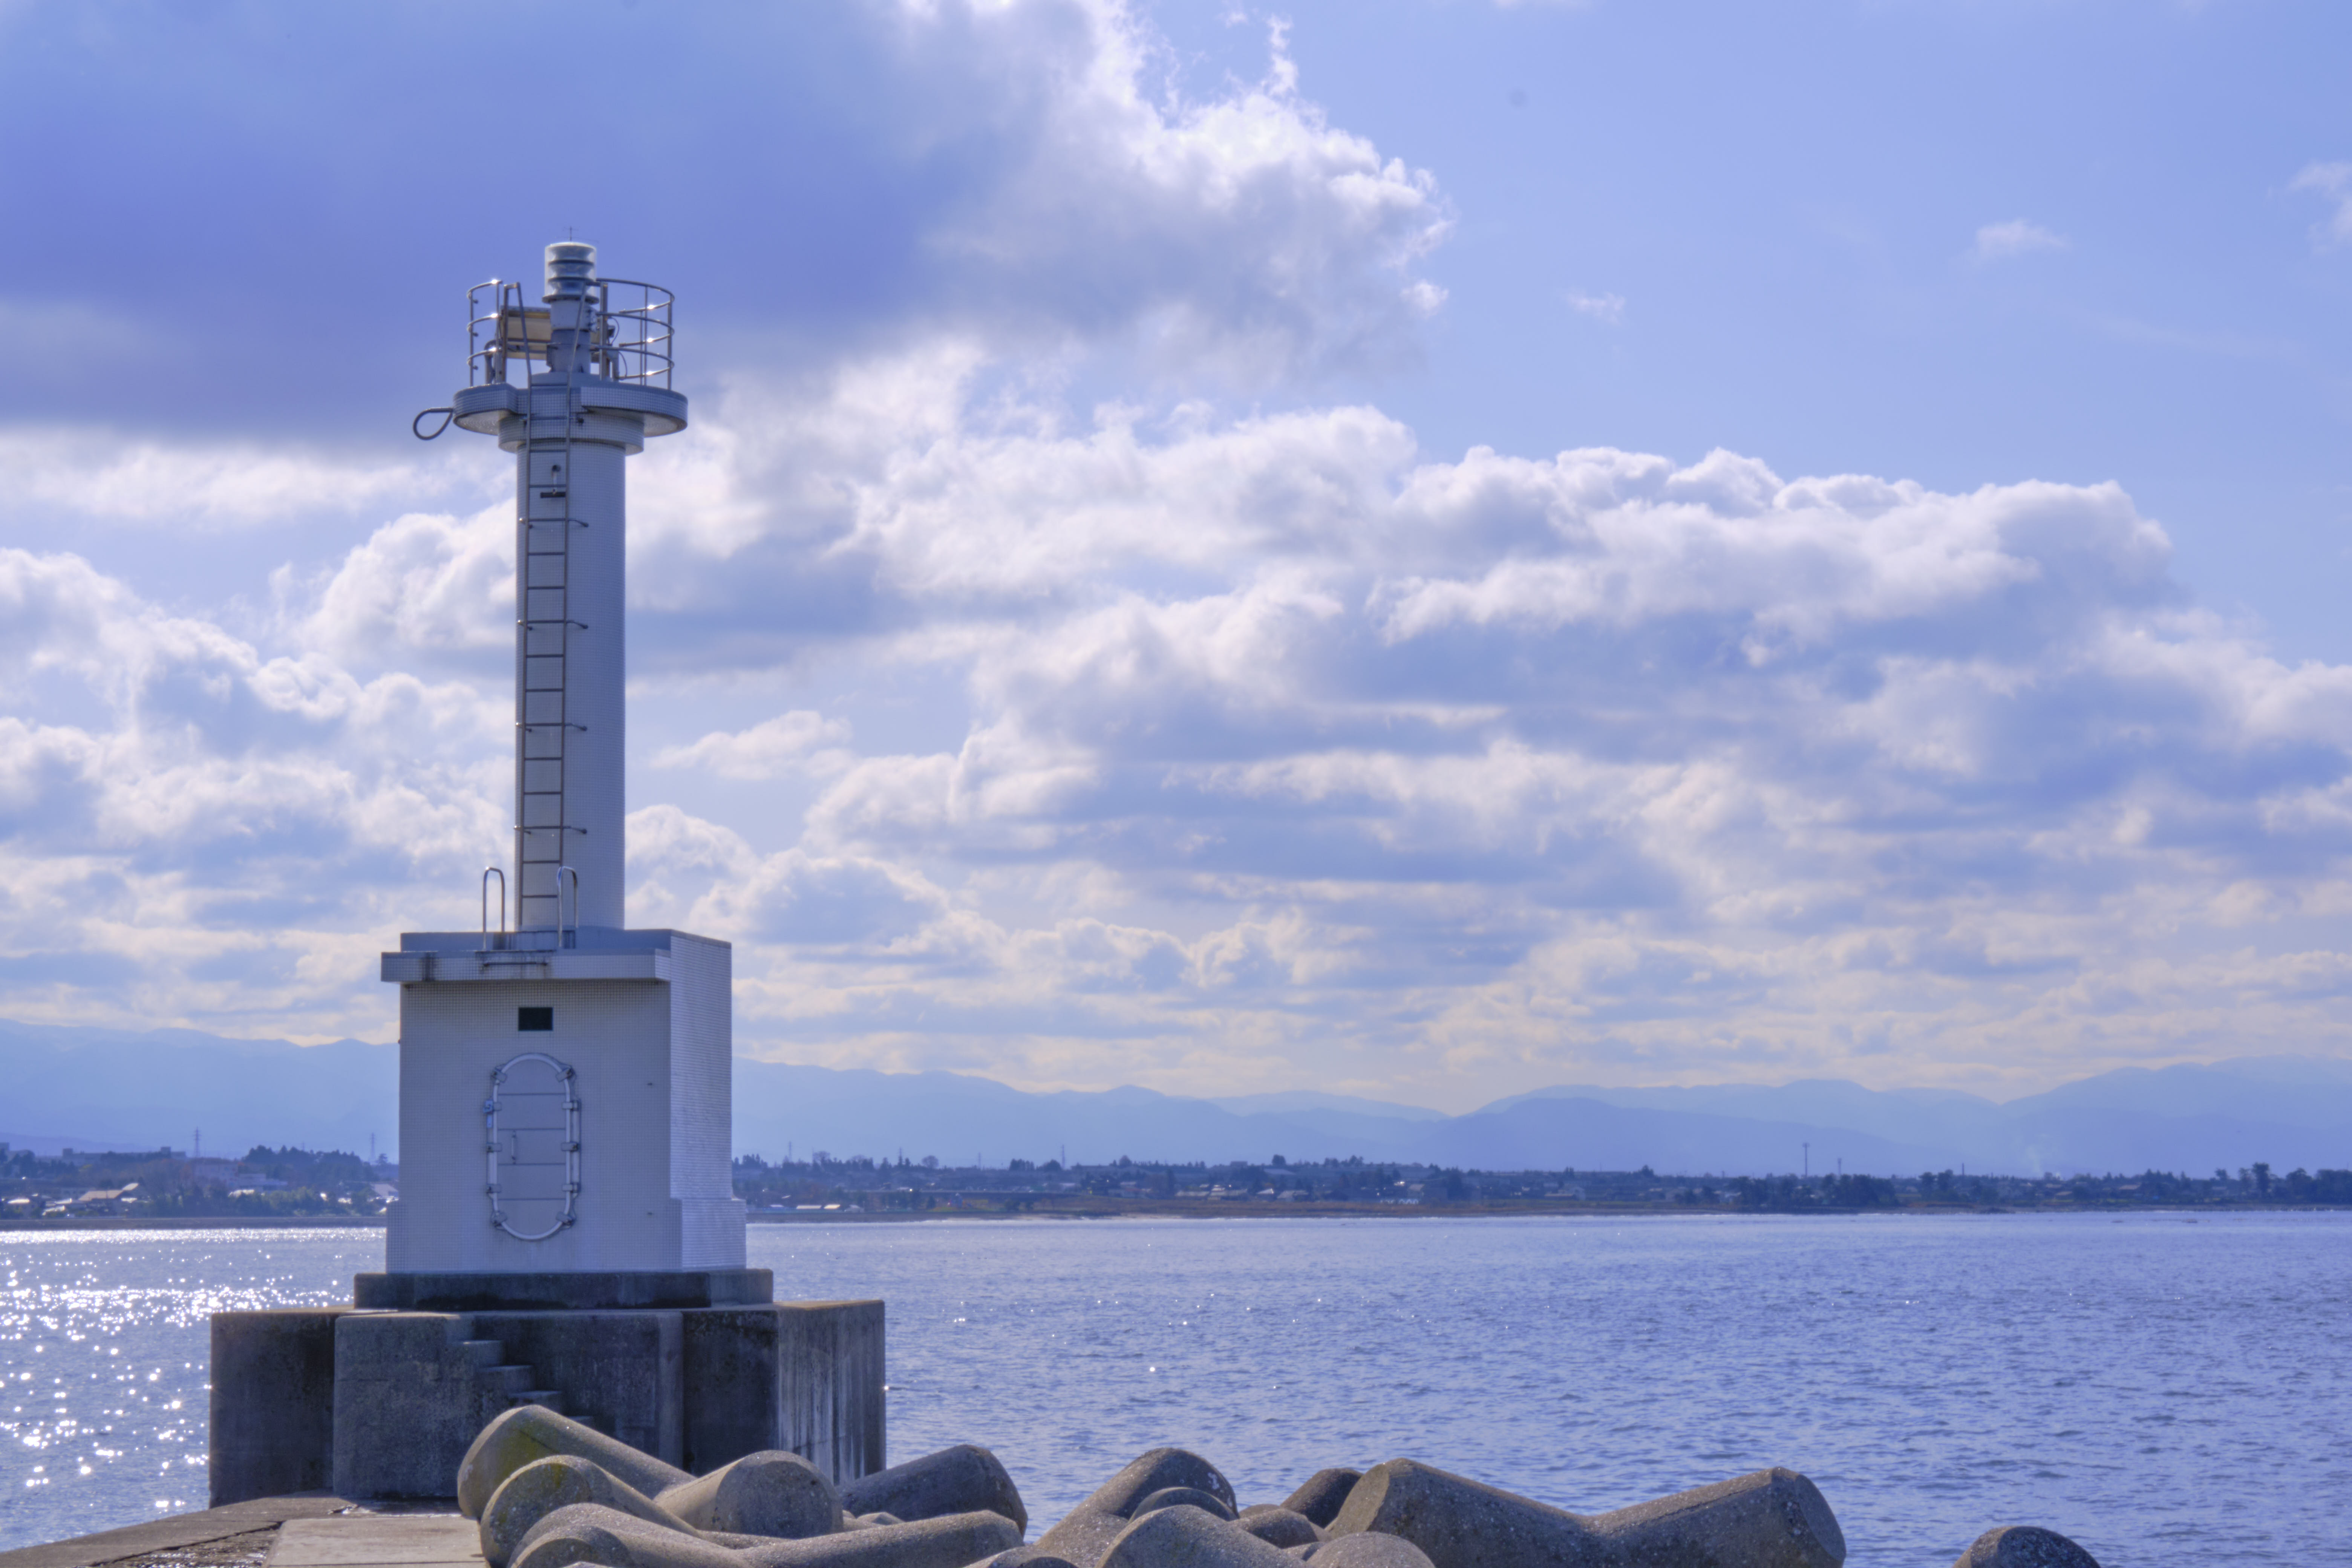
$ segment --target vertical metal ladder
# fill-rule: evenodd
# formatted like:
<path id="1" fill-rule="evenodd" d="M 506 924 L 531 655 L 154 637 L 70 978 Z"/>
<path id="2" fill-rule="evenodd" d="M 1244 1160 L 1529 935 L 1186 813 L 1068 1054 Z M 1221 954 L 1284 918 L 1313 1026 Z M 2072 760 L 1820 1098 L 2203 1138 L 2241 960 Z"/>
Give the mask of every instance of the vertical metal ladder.
<path id="1" fill-rule="evenodd" d="M 571 633 L 587 628 L 570 613 L 571 545 L 573 529 L 589 525 L 572 513 L 574 434 L 583 417 L 579 381 L 593 337 L 601 331 L 601 302 L 593 290 L 580 302 L 580 321 L 564 380 L 563 440 L 560 448 L 541 449 L 530 439 L 541 427 L 541 398 L 553 389 L 528 387 L 523 489 L 517 524 L 521 590 L 518 610 L 517 819 L 516 826 L 520 927 L 552 926 L 565 941 L 562 883 L 572 834 L 586 830 L 567 821 L 566 791 L 570 735 L 585 730 L 568 710 L 567 679 Z"/>

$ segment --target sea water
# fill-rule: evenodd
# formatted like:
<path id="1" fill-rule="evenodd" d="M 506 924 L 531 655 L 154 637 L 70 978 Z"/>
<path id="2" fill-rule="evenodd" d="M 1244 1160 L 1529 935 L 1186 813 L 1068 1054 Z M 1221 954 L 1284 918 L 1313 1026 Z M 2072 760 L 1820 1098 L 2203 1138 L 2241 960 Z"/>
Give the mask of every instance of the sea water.
<path id="1" fill-rule="evenodd" d="M 1244 1502 L 1277 1500 L 1315 1468 L 1408 1456 L 1584 1512 L 1608 1509 L 1778 1463 L 1811 1476 L 1842 1520 L 1853 1564 L 1942 1568 L 1988 1526 L 2033 1521 L 2073 1534 L 2111 1568 L 2210 1561 L 2298 1565 L 2352 1561 L 2341 1500 L 2352 1483 L 2352 1214 L 2154 1214 L 2129 1215 L 1017 1221 L 754 1226 L 751 1262 L 773 1269 L 782 1297 L 882 1297 L 889 1302 L 889 1454 L 896 1460 L 962 1440 L 992 1447 L 1013 1473 L 1041 1529 L 1139 1450 L 1165 1442 L 1197 1448 L 1225 1469 Z M 0 1233 L 0 1550 L 204 1505 L 205 1315 L 216 1310 L 347 1300 L 350 1273 L 381 1266 L 379 1231 Z"/>

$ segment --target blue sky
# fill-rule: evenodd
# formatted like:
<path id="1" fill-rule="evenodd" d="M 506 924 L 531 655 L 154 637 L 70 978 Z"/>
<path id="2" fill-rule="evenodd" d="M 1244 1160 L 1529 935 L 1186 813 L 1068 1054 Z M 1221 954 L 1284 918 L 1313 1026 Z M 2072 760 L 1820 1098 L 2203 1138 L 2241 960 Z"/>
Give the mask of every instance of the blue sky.
<path id="1" fill-rule="evenodd" d="M 1 442 L 0 1013 L 312 1038 L 390 1033 L 372 957 L 398 930 L 467 923 L 475 870 L 504 846 L 510 532 L 488 444 L 405 434 L 459 377 L 463 289 L 575 229 L 614 271 L 677 289 L 694 428 L 636 460 L 632 506 L 632 916 L 736 942 L 740 1048 L 812 1063 L 975 1069 L 1027 1086 L 1346 1089 L 1457 1108 L 1545 1083 L 1835 1077 L 2018 1093 L 2112 1065 L 2343 1047 L 2352 814 L 2352 638 L 2346 630 L 2352 116 L 2333 83 L 2352 25 L 2325 5 L 2034 3 L 1160 5 L 904 3 L 824 6 L 0 6 Z"/>

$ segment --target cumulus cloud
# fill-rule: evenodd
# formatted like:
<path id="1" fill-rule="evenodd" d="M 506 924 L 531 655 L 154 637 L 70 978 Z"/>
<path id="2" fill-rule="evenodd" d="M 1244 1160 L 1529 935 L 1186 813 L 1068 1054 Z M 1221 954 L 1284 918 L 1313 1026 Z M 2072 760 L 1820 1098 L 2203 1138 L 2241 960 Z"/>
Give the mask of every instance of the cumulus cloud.
<path id="1" fill-rule="evenodd" d="M 1886 1052 L 2025 1077 L 2053 1049 L 2123 1061 L 2224 1047 L 2242 977 L 2275 972 L 2261 1016 L 2273 1038 L 2336 1042 L 2327 1015 L 2293 999 L 2298 953 L 2209 950 L 2309 917 L 2340 899 L 2352 671 L 2283 665 L 2193 605 L 2171 575 L 2169 541 L 2118 487 L 2019 482 L 1957 495 L 1862 475 L 1786 479 L 1758 459 L 1719 451 L 1690 463 L 1607 449 L 1433 459 L 1396 421 L 1360 406 L 1222 420 L 1191 406 L 1106 408 L 1081 432 L 986 404 L 871 459 L 849 505 L 772 524 L 855 571 L 866 613 L 824 632 L 869 658 L 957 673 L 969 704 L 964 739 L 946 751 L 858 756 L 807 807 L 798 855 L 922 877 L 919 899 L 865 880 L 832 929 L 859 931 L 870 907 L 899 911 L 870 946 L 780 940 L 747 1024 L 821 1059 L 928 1060 L 922 1040 L 986 1032 L 1044 1082 L 1150 1076 L 1131 1040 L 1252 1081 L 1290 1081 L 1301 1064 L 1385 1049 L 1392 1089 L 1591 1065 L 1670 1073 L 1709 1062 L 1864 1073 Z M 1156 929 L 1154 981 L 1107 984 L 1056 936 L 1072 913 L 1124 932 Z M 760 729 L 695 742 L 713 762 Z M 772 732 L 789 755 L 814 721 L 786 719 Z"/>
<path id="2" fill-rule="evenodd" d="M 1319 108 L 1300 95 L 1282 23 L 1272 24 L 1265 75 L 1205 100 L 1154 89 L 1168 66 L 1164 47 L 1123 3 L 1096 0 L 1057 6 L 937 8 L 913 43 L 930 70 L 936 51 L 954 50 L 965 81 L 995 81 L 1026 106 L 988 184 L 935 231 L 929 244 L 954 267 L 965 290 L 982 290 L 992 328 L 1032 314 L 1059 331 L 1139 331 L 1145 351 L 1160 367 L 1218 365 L 1253 381 L 1359 363 L 1395 350 L 1399 331 L 1442 304 L 1444 291 L 1412 269 L 1442 240 L 1450 222 L 1432 175 L 1381 154 L 1367 138 L 1331 126 Z M 988 100 L 992 117 L 1008 113 L 1006 102 Z"/>
<path id="3" fill-rule="evenodd" d="M 2119 488 L 2021 482 L 1957 495 L 1859 475 L 1786 479 L 1759 459 L 1719 451 L 1688 463 L 1610 449 L 1433 458 L 1399 422 L 1364 406 L 1225 418 L 1193 405 L 1104 408 L 1084 430 L 981 394 L 953 355 L 846 375 L 797 407 L 767 390 L 711 411 L 680 459 L 732 518 L 646 587 L 680 605 L 773 601 L 814 561 L 847 608 L 797 633 L 800 665 L 845 658 L 945 681 L 964 716 L 948 749 L 869 751 L 822 706 L 789 706 L 653 747 L 654 772 L 812 788 L 793 843 L 757 850 L 726 824 L 656 803 L 633 819 L 635 913 L 737 941 L 747 1040 L 817 1059 L 937 1062 L 985 1040 L 1033 1082 L 1150 1078 L 1163 1061 L 1269 1084 L 1375 1058 L 1393 1092 L 1510 1083 L 1580 1062 L 1677 1072 L 1721 1049 L 1781 1070 L 1863 1071 L 1885 1050 L 2017 1074 L 2053 1048 L 2133 1058 L 2202 1048 L 2252 1017 L 2287 1038 L 2336 1038 L 2301 952 L 2260 942 L 2336 906 L 2352 833 L 2352 670 L 2282 666 L 2191 604 L 2170 574 L 2168 541 Z M 70 558 L 11 557 L 11 656 L 57 699 L 12 721 L 0 786 L 35 861 L 24 927 L 48 930 L 61 867 L 105 868 L 123 920 L 95 950 L 143 952 L 165 927 L 197 954 L 253 902 L 253 864 L 324 868 L 304 890 L 301 940 L 348 952 L 422 879 L 460 889 L 496 840 L 506 770 L 496 680 L 442 689 L 367 662 L 505 626 L 503 533 L 495 518 L 400 517 L 287 594 L 272 649 L 147 604 Z M 641 602 L 640 621 L 667 646 L 641 705 L 772 668 L 772 646 L 686 632 Z M 767 476 L 815 459 L 824 482 L 770 491 Z M 893 439 L 863 407 L 929 409 Z M 331 1017 L 352 1005 L 332 985 L 306 1005 Z M 115 718 L 75 724 L 75 689 Z"/>
<path id="4" fill-rule="evenodd" d="M 76 556 L 0 550 L 0 624 L 8 627 L 7 660 L 21 678 L 0 725 L 0 854 L 12 892 L 0 905 L 0 943 L 12 952 L 68 952 L 113 963 L 85 984 L 72 979 L 88 965 L 69 963 L 16 987 L 15 1011 L 80 1021 L 177 1017 L 243 1033 L 294 1014 L 317 1026 L 361 1027 L 366 1012 L 348 984 L 386 895 L 422 869 L 444 875 L 497 847 L 495 782 L 481 752 L 498 726 L 471 691 L 394 672 L 362 680 L 327 658 L 296 649 L 269 654 L 205 619 L 170 616 Z"/>
<path id="5" fill-rule="evenodd" d="M 272 589 L 298 642 L 363 666 L 388 655 L 415 659 L 513 647 L 514 590 L 512 505 L 505 502 L 462 519 L 446 514 L 411 513 L 393 520 L 326 569 L 308 574 L 282 565 L 272 576 Z"/>
<path id="6" fill-rule="evenodd" d="M 11 476 L 0 517 L 66 516 L 134 525 L 163 523 L 214 531 L 240 530 L 330 512 L 370 513 L 394 500 L 430 496 L 448 483 L 446 464 L 356 463 L 324 454 L 237 444 L 155 440 L 94 427 L 0 427 L 0 461 Z"/>
<path id="7" fill-rule="evenodd" d="M 693 372 L 815 366 L 958 335 L 1038 359 L 1045 376 L 1096 356 L 1152 382 L 1261 391 L 1293 378 L 1402 363 L 1445 291 L 1423 268 L 1451 219 L 1435 178 L 1330 120 L 1301 88 L 1279 22 L 1231 73 L 1202 81 L 1130 0 L 868 0 L 812 13 L 731 5 L 673 16 L 659 51 L 636 60 L 629 105 L 660 132 L 605 134 L 598 164 L 558 176 L 557 207 L 607 214 L 606 266 L 691 286 Z M 233 189 L 169 177 L 111 134 L 54 148 L 38 170 L 0 170 L 0 200 L 34 211 L 67 189 L 112 190 L 109 212 L 29 229 L 21 273 L 70 282 L 73 298 L 26 290 L 0 299 L 0 326 L 56 371 L 34 389 L 0 384 L 0 413 L 218 430 L 239 415 L 287 430 L 370 434 L 385 426 L 384 384 L 415 386 L 417 406 L 445 398 L 461 327 L 454 298 L 420 290 L 420 265 L 456 280 L 535 266 L 531 250 L 484 254 L 485 235 L 517 243 L 504 195 L 449 185 L 434 174 L 475 154 L 478 85 L 448 68 L 446 26 L 432 12 L 394 10 L 268 35 L 276 68 L 257 74 L 253 27 L 158 14 L 141 29 L 82 27 L 62 14 L 28 13 L 0 64 L 0 91 L 28 114 L 73 114 L 107 127 L 187 126 L 204 143 L 190 155 L 238 174 Z M 485 58 L 532 58 L 575 18 L 561 5 L 528 0 L 477 16 L 469 47 Z M 384 121 L 347 111 L 353 100 L 396 104 L 401 158 L 384 156 Z M 380 215 L 429 207 L 443 218 L 384 244 Z M 241 83 L 233 118 L 197 82 Z M 203 235 L 156 265 L 155 233 Z M 266 462 L 240 482 L 274 484 Z M 219 223 L 225 203 L 252 220 Z"/>
<path id="8" fill-rule="evenodd" d="M 1380 406 L 1311 396 L 1320 370 L 1397 352 L 1442 293 L 1419 269 L 1446 223 L 1435 182 L 1325 120 L 1274 35 L 1259 74 L 1189 98 L 1167 87 L 1162 48 L 1131 11 L 1103 0 L 858 11 L 887 132 L 843 131 L 882 184 L 929 166 L 929 195 L 881 201 L 906 230 L 840 334 L 695 382 L 695 424 L 635 460 L 631 485 L 632 917 L 733 941 L 741 1044 L 813 1062 L 979 1068 L 1030 1084 L 1355 1088 L 1457 1105 L 1561 1078 L 1828 1074 L 2031 1087 L 2053 1069 L 2345 1042 L 2343 968 L 2311 934 L 2352 905 L 2352 669 L 2280 662 L 2182 589 L 2163 529 L 2122 488 L 2018 481 L 1948 494 L 1896 477 L 1782 475 L 1763 454 L 1431 450 Z M 0 552 L 0 956 L 43 959 L 0 998 L 17 1016 L 176 1022 L 311 1037 L 386 1031 L 370 956 L 399 930 L 470 926 L 479 865 L 507 849 L 512 530 L 486 443 L 403 469 L 47 426 L 0 430 L 37 480 L 3 521 L 30 531 L 61 516 L 246 533 L 300 517 L 312 487 L 366 528 L 250 576 L 268 605 L 204 605 L 50 547 Z M 1150 362 L 1097 405 L 1076 404 L 1073 355 Z M 1988 259 L 2055 238 L 2021 220 L 1979 236 Z"/>
<path id="9" fill-rule="evenodd" d="M 841 744 L 850 738 L 850 725 L 812 710 L 797 710 L 765 720 L 740 732 L 712 732 L 689 744 L 661 749 L 653 759 L 656 767 L 673 768 L 703 767 L 721 777 L 739 780 L 773 780 L 796 772 L 835 772 L 853 759 Z"/>
<path id="10" fill-rule="evenodd" d="M 2332 205 L 2332 212 L 2317 232 L 2328 244 L 2352 243 L 2352 163 L 2312 163 L 2300 171 L 2289 185 L 2291 190 L 2313 192 Z"/>
<path id="11" fill-rule="evenodd" d="M 823 705 L 793 705 L 653 746 L 633 823 L 633 915 L 735 941 L 746 1044 L 815 1060 L 971 1065 L 1036 1082 L 1339 1080 L 1446 1099 L 1576 1071 L 1874 1071 L 1950 1060 L 1981 1080 L 2033 1076 L 2052 1050 L 2126 1061 L 2217 1048 L 2237 1030 L 2333 1044 L 2336 991 L 2292 932 L 2341 905 L 2352 827 L 2352 670 L 2281 665 L 2186 597 L 2162 530 L 2116 487 L 2019 482 L 1956 495 L 1859 475 L 1786 479 L 1758 459 L 1719 451 L 1687 463 L 1612 449 L 1434 458 L 1397 421 L 1361 406 L 1225 418 L 1190 405 L 1110 409 L 1063 434 L 1045 409 L 1014 419 L 942 361 L 937 415 L 905 438 L 835 447 L 828 489 L 756 500 L 779 457 L 860 417 L 826 401 L 786 418 L 765 393 L 749 426 L 707 419 L 706 479 L 750 518 L 659 582 L 681 604 L 781 591 L 802 562 L 828 561 L 858 607 L 801 634 L 801 664 L 898 669 L 951 692 L 962 738 L 941 750 L 870 750 Z M 10 557 L 11 656 L 58 699 L 0 731 L 25 943 L 101 879 L 113 924 L 62 927 L 95 953 L 171 953 L 157 985 L 192 1017 L 230 989 L 189 977 L 268 908 L 323 974 L 433 885 L 455 904 L 501 823 L 503 695 L 493 679 L 430 691 L 412 675 L 361 673 L 325 603 L 422 606 L 416 631 L 481 616 L 495 626 L 496 542 L 453 519 L 397 518 L 315 581 L 265 648 L 145 602 L 70 558 Z M 660 801 L 660 779 L 688 773 L 811 790 L 781 847 Z M 768 647 L 674 629 L 639 721 L 658 723 L 662 699 L 769 671 Z M 364 1006 L 363 977 L 270 990 L 266 1005 L 327 1021 Z"/>
<path id="12" fill-rule="evenodd" d="M 2010 259 L 2040 252 L 2069 249 L 2070 242 L 2061 236 L 2023 217 L 1984 225 L 1978 229 L 1970 254 L 1973 259 L 1980 263 Z"/>

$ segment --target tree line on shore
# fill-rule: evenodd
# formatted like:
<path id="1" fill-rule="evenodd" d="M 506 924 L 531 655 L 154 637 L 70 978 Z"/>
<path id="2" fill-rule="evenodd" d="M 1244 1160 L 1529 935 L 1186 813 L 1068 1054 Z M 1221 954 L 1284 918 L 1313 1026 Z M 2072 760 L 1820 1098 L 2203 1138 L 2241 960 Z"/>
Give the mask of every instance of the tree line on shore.
<path id="1" fill-rule="evenodd" d="M 396 1173 L 387 1161 L 372 1165 L 352 1152 L 257 1145 L 241 1156 L 200 1158 L 166 1148 L 143 1152 L 66 1151 L 49 1157 L 0 1144 L 0 1214 L 15 1218 L 132 1217 L 160 1218 L 217 1217 L 265 1218 L 336 1215 L 378 1216 L 394 1195 Z"/>
<path id="2" fill-rule="evenodd" d="M 1232 1204 L 1485 1208 L 1620 1205 L 1783 1213 L 1983 1207 L 2016 1208 L 2352 1205 L 2352 1169 L 2276 1172 L 2264 1162 L 2205 1176 L 2173 1172 L 2023 1176 L 1946 1171 L 1892 1176 L 1842 1173 L 1753 1176 L 1577 1170 L 1490 1171 L 1350 1158 L 1294 1163 L 1277 1155 L 1262 1163 L 1119 1160 L 1095 1165 L 1013 1157 L 1002 1165 L 950 1166 L 932 1159 L 838 1157 L 819 1152 L 806 1160 L 772 1163 L 754 1154 L 734 1160 L 734 1188 L 755 1213 L 1043 1212 L 1086 1205 L 1128 1208 Z M 13 1218 L 378 1216 L 396 1195 L 397 1166 L 343 1152 L 257 1145 L 239 1158 L 191 1159 L 175 1152 L 37 1154 L 0 1145 L 0 1214 Z"/>
<path id="3" fill-rule="evenodd" d="M 2274 1172 L 2263 1163 L 2206 1176 L 2164 1172 L 2020 1176 L 1946 1171 L 1892 1176 L 1842 1173 L 1774 1175 L 1662 1175 L 1646 1166 L 1633 1172 L 1559 1170 L 1488 1171 L 1349 1158 L 1295 1163 L 1278 1155 L 1263 1163 L 1139 1162 L 1129 1158 L 1095 1165 L 1012 1158 L 1003 1165 L 947 1166 L 934 1159 L 837 1157 L 820 1151 L 805 1160 L 772 1163 L 754 1154 L 736 1158 L 736 1191 L 757 1211 L 929 1212 L 966 1208 L 1034 1213 L 1087 1200 L 1115 1200 L 1122 1205 L 1234 1203 L 1473 1206 L 1640 1205 L 1766 1212 L 1884 1210 L 1955 1206 L 2037 1207 L 2352 1205 L 2352 1170 Z"/>

